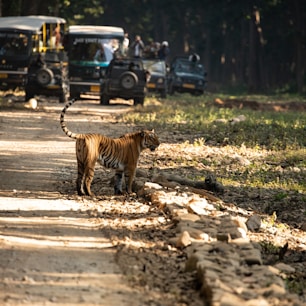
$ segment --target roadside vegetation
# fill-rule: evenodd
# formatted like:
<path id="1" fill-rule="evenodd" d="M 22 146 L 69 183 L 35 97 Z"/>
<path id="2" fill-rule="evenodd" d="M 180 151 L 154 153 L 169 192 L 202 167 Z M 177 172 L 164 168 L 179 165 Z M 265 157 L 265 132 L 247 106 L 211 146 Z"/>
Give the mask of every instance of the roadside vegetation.
<path id="1" fill-rule="evenodd" d="M 132 125 L 155 128 L 161 136 L 162 144 L 158 152 L 159 163 L 156 163 L 160 170 L 194 180 L 204 180 L 207 175 L 213 173 L 226 190 L 225 194 L 219 196 L 225 201 L 252 213 L 261 214 L 263 228 L 260 233 L 253 234 L 251 239 L 258 242 L 261 246 L 268 244 L 270 248 L 262 247 L 262 253 L 267 264 L 276 263 L 279 259 L 274 250 L 282 250 L 284 245 L 289 245 L 290 252 L 282 260 L 287 264 L 296 265 L 296 273 L 284 277 L 289 290 L 300 295 L 304 294 L 305 281 L 300 266 L 305 259 L 306 254 L 301 247 L 306 226 L 306 133 L 305 98 L 295 95 L 276 95 L 272 96 L 256 95 L 246 95 L 232 96 L 220 94 L 208 94 L 198 97 L 187 95 L 174 95 L 162 102 L 154 98 L 147 98 L 144 107 L 137 107 L 123 117 L 124 121 Z M 216 101 L 225 101 L 230 102 L 220 106 Z M 277 107 L 271 108 L 272 103 L 277 103 Z M 290 110 L 287 105 L 294 105 Z"/>
<path id="2" fill-rule="evenodd" d="M 159 128 L 171 130 L 191 132 L 202 132 L 204 142 L 211 141 L 218 145 L 229 144 L 235 146 L 241 146 L 242 144 L 252 149 L 261 148 L 272 150 L 294 150 L 303 148 L 306 144 L 305 131 L 306 133 L 306 122 L 305 113 L 301 112 L 275 112 L 265 111 L 255 112 L 249 108 L 239 109 L 239 105 L 235 108 L 216 108 L 211 103 L 216 99 L 236 99 L 250 101 L 256 101 L 260 103 L 270 103 L 274 101 L 285 103 L 290 101 L 301 102 L 302 98 L 298 96 L 288 96 L 286 95 L 277 97 L 261 96 L 242 96 L 208 95 L 199 97 L 195 97 L 188 95 L 170 97 L 165 103 L 154 104 L 154 99 L 148 99 L 144 109 L 139 109 L 133 113 L 129 113 L 125 118 L 130 122 L 141 124 L 153 124 Z M 227 120 L 228 122 L 242 115 L 247 119 L 238 125 L 234 124 L 222 124 Z"/>
<path id="3" fill-rule="evenodd" d="M 217 99 L 239 101 L 255 101 L 264 105 L 275 102 L 286 104 L 291 102 L 303 103 L 303 97 L 294 95 L 266 96 L 262 95 L 242 96 L 231 96 L 216 94 L 211 94 L 195 97 L 186 94 L 173 96 L 162 103 L 153 98 L 147 98 L 145 107 L 136 109 L 123 117 L 125 121 L 139 126 L 150 126 L 158 130 L 170 133 L 179 133 L 185 136 L 180 145 L 185 148 L 189 146 L 194 147 L 205 145 L 234 150 L 247 150 L 255 153 L 251 163 L 239 171 L 239 175 L 234 171 L 228 171 L 227 167 L 220 167 L 220 160 L 202 160 L 203 165 L 210 166 L 215 173 L 219 173 L 224 179 L 224 183 L 247 183 L 249 187 L 265 187 L 270 186 L 274 188 L 291 189 L 298 191 L 306 191 L 306 180 L 301 177 L 294 172 L 290 175 L 280 178 L 279 171 L 271 170 L 277 165 L 288 169 L 288 167 L 299 169 L 303 169 L 304 176 L 306 167 L 306 117 L 304 111 L 269 111 L 263 110 L 255 111 L 249 108 L 240 108 L 239 104 L 235 107 L 230 108 L 216 107 L 213 102 Z M 188 157 L 186 161 L 182 161 L 182 156 L 176 154 L 172 162 L 178 161 L 178 165 L 194 165 L 194 161 Z M 226 155 L 224 162 L 228 164 Z"/>

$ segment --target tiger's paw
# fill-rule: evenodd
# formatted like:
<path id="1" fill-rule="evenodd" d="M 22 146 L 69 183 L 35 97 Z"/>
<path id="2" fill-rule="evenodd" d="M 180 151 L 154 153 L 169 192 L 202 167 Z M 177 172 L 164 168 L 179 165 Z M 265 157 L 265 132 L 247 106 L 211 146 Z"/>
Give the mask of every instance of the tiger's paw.
<path id="1" fill-rule="evenodd" d="M 123 195 L 124 194 L 123 191 L 115 187 L 114 190 L 114 195 Z"/>
<path id="2" fill-rule="evenodd" d="M 126 193 L 125 196 L 125 200 L 127 201 L 136 200 L 138 198 L 137 193 L 133 192 L 129 193 Z"/>

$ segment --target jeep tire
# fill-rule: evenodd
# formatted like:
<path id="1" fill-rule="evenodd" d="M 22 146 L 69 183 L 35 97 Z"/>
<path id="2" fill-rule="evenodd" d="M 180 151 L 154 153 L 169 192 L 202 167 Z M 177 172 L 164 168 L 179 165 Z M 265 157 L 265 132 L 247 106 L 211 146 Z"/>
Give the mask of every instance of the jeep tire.
<path id="1" fill-rule="evenodd" d="M 175 91 L 174 88 L 173 83 L 172 85 L 172 81 L 169 85 L 169 88 L 168 93 L 171 95 L 173 95 Z"/>
<path id="2" fill-rule="evenodd" d="M 26 102 L 30 100 L 32 97 L 33 99 L 35 95 L 33 95 L 35 94 L 26 90 L 25 93 L 25 100 Z"/>
<path id="3" fill-rule="evenodd" d="M 109 103 L 110 99 L 108 95 L 104 94 L 102 94 L 100 98 L 100 104 L 103 105 L 109 105 Z"/>
<path id="4" fill-rule="evenodd" d="M 61 92 L 60 90 L 59 99 L 59 103 L 66 103 L 68 102 L 68 98 L 69 94 L 65 88 L 62 88 Z"/>
<path id="5" fill-rule="evenodd" d="M 51 70 L 47 68 L 42 68 L 38 70 L 36 74 L 36 79 L 39 85 L 44 86 L 46 86 L 51 83 L 51 82 L 53 78 L 53 74 L 52 70 Z"/>
<path id="6" fill-rule="evenodd" d="M 136 97 L 138 98 L 134 98 L 134 105 L 143 105 L 144 103 L 144 97 Z"/>
<path id="7" fill-rule="evenodd" d="M 120 86 L 124 89 L 129 90 L 133 89 L 138 83 L 138 78 L 136 74 L 132 72 L 128 71 L 127 71 L 123 73 L 122 73 L 120 77 L 119 82 Z"/>

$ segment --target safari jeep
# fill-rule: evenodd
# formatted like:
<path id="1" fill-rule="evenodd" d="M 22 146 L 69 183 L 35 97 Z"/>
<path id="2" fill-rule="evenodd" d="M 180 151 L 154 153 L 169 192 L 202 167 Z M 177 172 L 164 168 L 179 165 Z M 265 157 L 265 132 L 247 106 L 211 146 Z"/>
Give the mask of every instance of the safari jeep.
<path id="1" fill-rule="evenodd" d="M 65 46 L 68 52 L 69 60 L 69 64 L 70 94 L 71 98 L 81 98 L 81 95 L 93 95 L 100 96 L 100 86 L 101 80 L 105 75 L 106 70 L 114 56 L 114 52 L 119 53 L 121 52 L 122 44 L 124 37 L 124 31 L 121 27 L 105 26 L 83 25 L 71 25 L 69 29 Z"/>
<path id="2" fill-rule="evenodd" d="M 14 89 L 20 87 L 25 90 L 25 99 L 28 100 L 36 95 L 57 96 L 60 102 L 66 102 L 69 96 L 68 64 L 68 60 L 62 44 L 62 39 L 65 29 L 65 19 L 56 17 L 44 16 L 20 16 L 16 17 L 0 17 L 0 88 L 4 90 L 10 88 Z"/>
<path id="3" fill-rule="evenodd" d="M 182 93 L 189 93 L 197 96 L 203 94 L 206 87 L 207 82 L 206 78 L 207 74 L 205 70 L 203 65 L 197 60 L 193 60 L 189 57 L 180 57 L 178 56 L 172 61 L 170 71 L 168 77 L 168 85 L 169 89 L 168 91 L 170 95 L 174 94 L 175 92 Z"/>
<path id="4" fill-rule="evenodd" d="M 109 105 L 111 99 L 121 99 L 128 100 L 132 99 L 135 105 L 143 105 L 147 90 L 148 71 L 144 69 L 143 63 L 141 59 L 133 58 L 114 58 L 110 63 L 105 76 L 102 80 L 101 84 L 101 88 L 100 103 L 103 105 Z"/>

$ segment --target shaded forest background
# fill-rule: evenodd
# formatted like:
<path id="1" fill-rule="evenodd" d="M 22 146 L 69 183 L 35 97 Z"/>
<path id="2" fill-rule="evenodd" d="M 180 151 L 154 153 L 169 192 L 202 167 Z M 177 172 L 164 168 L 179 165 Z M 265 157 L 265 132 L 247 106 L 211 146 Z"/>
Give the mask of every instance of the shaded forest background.
<path id="1" fill-rule="evenodd" d="M 11 16 L 37 14 L 59 16 L 65 18 L 69 24 L 80 24 L 111 25 L 123 27 L 125 31 L 129 33 L 130 41 L 134 39 L 135 35 L 140 34 L 145 44 L 152 40 L 161 42 L 165 40 L 169 42 L 171 53 L 169 60 L 177 55 L 189 54 L 195 52 L 199 54 L 208 74 L 209 90 L 233 90 L 247 91 L 251 93 L 273 93 L 277 92 L 306 93 L 306 0 L 167 0 L 51 0 L 47 1 L 27 0 L 0 0 L 0 16 Z"/>

